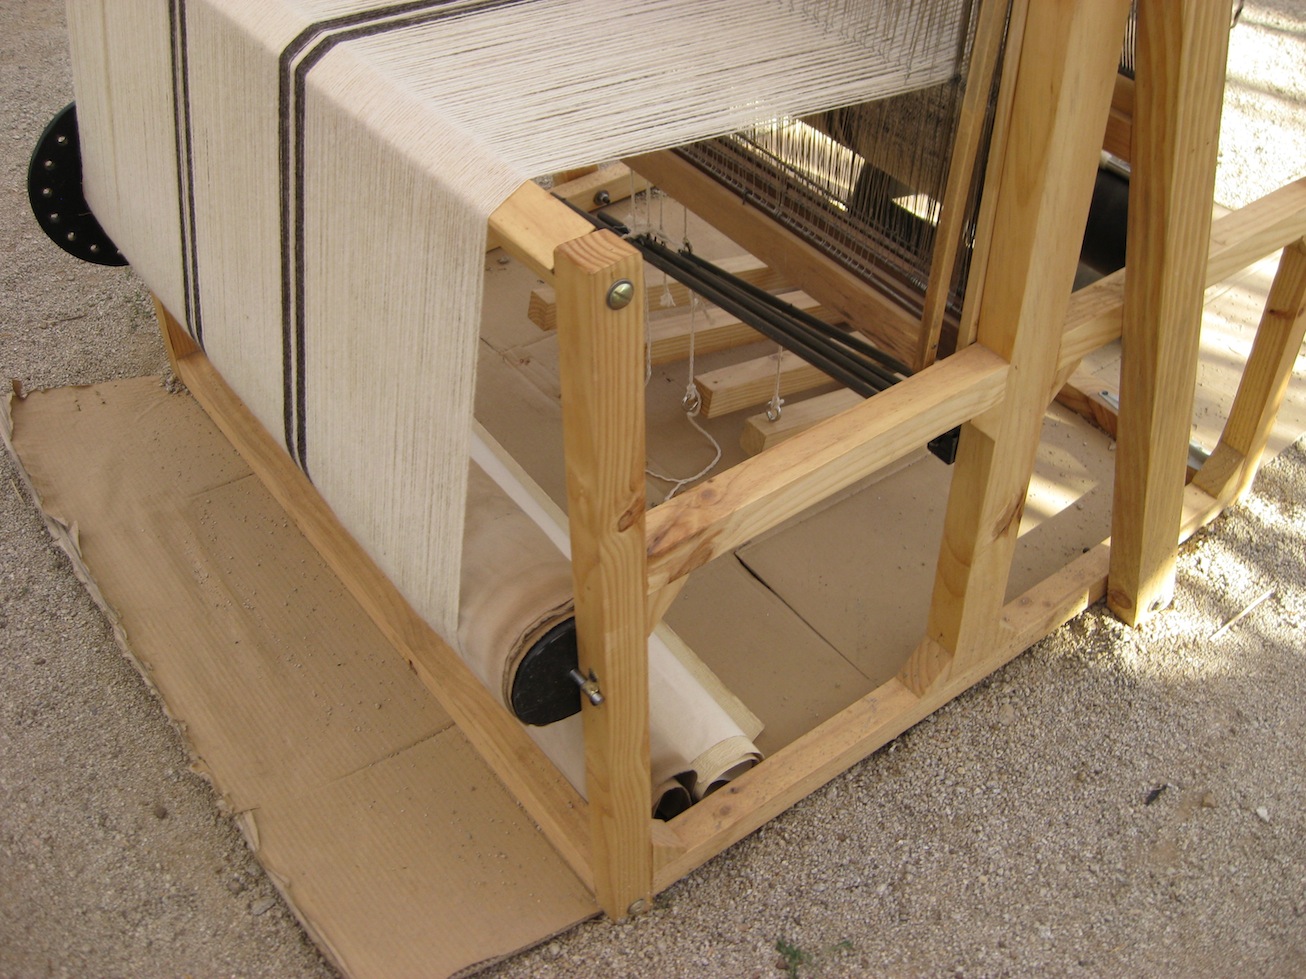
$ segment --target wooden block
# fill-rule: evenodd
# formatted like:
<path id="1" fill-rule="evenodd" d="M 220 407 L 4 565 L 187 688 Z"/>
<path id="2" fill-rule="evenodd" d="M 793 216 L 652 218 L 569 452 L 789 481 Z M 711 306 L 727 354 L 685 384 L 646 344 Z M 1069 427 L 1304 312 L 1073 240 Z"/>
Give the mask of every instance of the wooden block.
<path id="1" fill-rule="evenodd" d="M 588 220 L 560 206 L 558 201 L 532 181 L 526 181 L 491 214 L 488 223 L 488 236 L 543 279 L 552 278 L 555 247 L 591 233 L 595 230 Z"/>
<path id="2" fill-rule="evenodd" d="M 687 359 L 690 351 L 691 328 L 695 353 L 700 355 L 734 348 L 764 339 L 755 330 L 717 307 L 706 307 L 693 314 L 682 312 L 650 319 L 648 329 L 651 348 L 651 364 L 658 365 Z"/>
<path id="3" fill-rule="evenodd" d="M 712 418 L 765 403 L 771 398 L 775 390 L 777 370 L 777 358 L 775 354 L 697 375 L 694 380 L 702 401 L 702 412 L 705 417 Z M 802 392 L 832 382 L 828 376 L 789 351 L 784 351 L 779 357 L 780 390 L 782 396 Z"/>
<path id="4" fill-rule="evenodd" d="M 593 211 L 610 203 L 626 199 L 632 192 L 639 193 L 649 188 L 649 182 L 637 174 L 633 175 L 625 164 L 619 162 L 600 168 L 580 168 L 589 172 L 570 171 L 560 176 L 567 177 L 554 183 L 551 194 L 585 210 Z"/>
<path id="5" fill-rule="evenodd" d="M 740 445 L 748 455 L 756 455 L 771 446 L 776 445 L 853 406 L 864 400 L 859 394 L 845 388 L 834 391 L 783 407 L 781 418 L 772 422 L 764 412 L 747 418 L 741 434 Z"/>

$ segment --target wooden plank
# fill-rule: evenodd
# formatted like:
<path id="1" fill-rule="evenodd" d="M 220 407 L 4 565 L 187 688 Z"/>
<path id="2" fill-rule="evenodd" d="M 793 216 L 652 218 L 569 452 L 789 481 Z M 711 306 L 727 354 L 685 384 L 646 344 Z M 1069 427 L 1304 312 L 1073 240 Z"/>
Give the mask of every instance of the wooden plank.
<path id="1" fill-rule="evenodd" d="M 1215 219 L 1212 223 L 1205 277 L 1205 287 L 1219 283 L 1277 250 L 1306 235 L 1306 178 L 1302 178 L 1270 193 L 1245 207 Z M 1122 269 L 1074 293 L 1068 310 L 1062 347 L 1061 366 L 1065 367 L 1104 345 L 1120 338 L 1127 269 Z"/>
<path id="2" fill-rule="evenodd" d="M 994 644 L 1023 505 L 1051 384 L 1058 368 L 1061 331 L 1045 329 L 1045 323 L 1064 323 L 1078 252 L 1078 241 L 1064 229 L 1082 226 L 1087 214 L 1126 12 L 1126 0 L 1084 4 L 1067 2 L 1031 3 L 1018 65 L 1020 83 L 1013 103 L 1009 137 L 1011 144 L 996 191 L 998 198 L 992 248 L 977 321 L 978 340 L 1013 365 L 1001 405 L 964 426 L 953 477 L 926 632 L 927 640 L 952 654 L 945 663 L 914 654 L 901 675 L 919 694 L 967 670 Z"/>
<path id="3" fill-rule="evenodd" d="M 158 322 L 162 331 L 166 353 L 174 376 L 180 377 L 179 363 L 183 359 L 200 351 L 200 347 L 181 324 L 169 313 L 157 296 L 151 293 L 151 297 Z"/>
<path id="4" fill-rule="evenodd" d="M 1138 4 L 1135 115 L 1128 238 L 1129 258 L 1122 327 L 1122 354 L 1108 606 L 1124 621 L 1135 625 L 1172 601 L 1177 539 L 1182 510 L 1211 222 L 1211 208 L 1228 37 L 1227 9 L 1216 3 L 1175 4 L 1151 0 Z"/>
<path id="5" fill-rule="evenodd" d="M 838 312 L 844 320 L 873 339 L 883 349 L 906 363 L 914 357 L 919 323 L 901 307 L 810 244 L 797 237 L 761 211 L 672 152 L 666 151 L 629 158 L 626 162 L 695 213 L 711 216 L 713 226 L 737 242 L 746 243 L 748 250 L 788 276 L 791 285 L 818 299 L 822 304 Z"/>
<path id="6" fill-rule="evenodd" d="M 623 163 L 616 162 L 556 183 L 551 190 L 551 194 L 577 207 L 590 211 L 630 197 L 632 193 L 639 193 L 648 189 L 650 185 L 647 180 L 634 173 Z"/>
<path id="7" fill-rule="evenodd" d="M 966 207 L 979 154 L 986 113 L 1006 27 L 1008 4 L 986 0 L 981 7 L 975 33 L 960 114 L 947 173 L 947 179 L 934 238 L 933 252 L 925 295 L 916 355 L 910 363 L 916 371 L 932 364 L 936 357 L 957 257 L 966 223 Z"/>
<path id="8" fill-rule="evenodd" d="M 781 395 L 786 396 L 815 388 L 832 382 L 828 376 L 788 350 L 777 355 L 773 354 L 697 375 L 694 380 L 702 401 L 702 414 L 709 419 L 766 403 L 772 397 L 775 389 L 778 363 Z"/>
<path id="9" fill-rule="evenodd" d="M 1306 176 L 1284 186 L 1249 205 L 1212 222 L 1210 248 L 1207 267 L 1206 286 L 1223 281 L 1254 262 L 1306 235 Z"/>
<path id="10" fill-rule="evenodd" d="M 865 399 L 846 387 L 793 404 L 783 406 L 781 417 L 773 422 L 764 412 L 747 418 L 741 434 L 740 445 L 748 455 L 755 455 L 796 435 L 860 403 Z"/>
<path id="11" fill-rule="evenodd" d="M 1123 74 L 1117 74 L 1111 107 L 1103 140 L 1103 150 L 1128 163 L 1132 158 L 1132 144 L 1134 101 L 1134 80 Z"/>
<path id="12" fill-rule="evenodd" d="M 566 201 L 583 210 L 592 211 L 629 196 L 633 187 L 636 192 L 648 189 L 649 183 L 637 175 L 632 175 L 628 167 L 618 162 L 601 168 L 589 167 L 567 173 L 575 173 L 574 177 L 555 184 L 546 194 Z M 485 248 L 487 252 L 505 246 L 499 231 L 492 226 L 488 231 Z"/>
<path id="13" fill-rule="evenodd" d="M 647 904 L 652 894 L 652 864 L 645 543 L 644 307 L 641 257 L 609 231 L 600 231 L 559 245 L 554 261 L 558 294 L 560 373 L 579 669 L 596 678 L 605 699 L 601 705 L 583 707 L 592 862 L 596 900 L 608 915 L 617 920 Z M 633 285 L 634 300 L 623 306 L 609 302 L 610 287 L 624 280 Z"/>
<path id="14" fill-rule="evenodd" d="M 1116 438 L 1118 419 L 1118 395 L 1104 388 L 1100 380 L 1088 374 L 1074 374 L 1057 392 L 1055 400 L 1092 423 L 1112 438 Z"/>
<path id="15" fill-rule="evenodd" d="M 689 357 L 692 334 L 694 352 L 697 356 L 739 347 L 765 339 L 751 327 L 715 306 L 706 306 L 692 313 L 686 312 L 651 318 L 648 325 L 650 364 L 657 365 L 685 360 Z"/>
<path id="16" fill-rule="evenodd" d="M 1217 445 L 1192 482 L 1225 506 L 1241 498 L 1250 488 L 1306 335 L 1306 238 L 1285 248 L 1228 418 Z"/>
<path id="17" fill-rule="evenodd" d="M 532 181 L 526 181 L 493 212 L 488 220 L 487 240 L 492 238 L 501 247 L 546 280 L 552 277 L 555 249 L 563 243 L 593 233 L 594 227 L 589 221 L 562 205 L 550 194 Z"/>
<path id="18" fill-rule="evenodd" d="M 156 300 L 164 338 L 179 378 L 387 638 L 404 657 L 498 777 L 529 812 L 555 848 L 581 880 L 592 888 L 587 805 L 524 731 L 519 723 L 497 702 L 456 653 L 417 614 L 340 523 L 314 487 L 223 380 L 201 352 L 173 342 L 186 332 Z"/>
<path id="19" fill-rule="evenodd" d="M 1017 85 L 1016 63 L 1023 44 L 1029 4 L 1029 0 L 1011 0 L 1001 76 L 999 83 L 983 186 L 995 189 L 999 184 L 1008 148 L 1008 134 Z M 981 197 L 971 251 L 971 260 L 956 341 L 956 350 L 975 342 L 978 316 L 988 264 L 997 212 L 997 193 L 986 192 Z"/>
<path id="20" fill-rule="evenodd" d="M 924 445 L 928 440 L 999 403 L 1008 375 L 1008 364 L 981 345 L 974 345 L 809 430 L 802 439 L 787 441 L 741 463 L 656 507 L 647 517 L 649 593 L 653 592 Z"/>
<path id="21" fill-rule="evenodd" d="M 765 291 L 776 293 L 786 293 L 794 291 L 791 284 L 783 274 L 750 255 L 742 254 L 714 262 L 723 270 Z M 556 291 L 548 285 L 532 289 L 528 307 L 528 318 L 542 330 L 549 331 L 556 329 Z M 654 312 L 661 307 L 664 295 L 669 293 L 674 307 L 687 307 L 691 293 L 683 284 L 669 279 L 663 283 L 663 273 L 649 274 L 646 269 L 646 279 L 649 283 L 650 300 Z"/>

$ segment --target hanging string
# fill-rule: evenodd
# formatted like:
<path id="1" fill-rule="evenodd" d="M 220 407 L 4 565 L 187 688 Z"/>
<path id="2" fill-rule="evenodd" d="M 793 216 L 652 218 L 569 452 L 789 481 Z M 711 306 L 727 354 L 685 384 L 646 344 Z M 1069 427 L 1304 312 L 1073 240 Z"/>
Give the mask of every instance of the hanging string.
<path id="1" fill-rule="evenodd" d="M 694 380 L 695 371 L 696 319 L 700 301 L 696 294 L 691 293 L 689 298 L 690 318 L 687 385 L 681 400 L 681 405 L 688 423 L 701 434 L 713 448 L 713 456 L 710 462 L 695 474 L 680 479 L 660 473 L 648 467 L 645 474 L 655 479 L 672 484 L 670 489 L 664 498 L 664 502 L 670 499 L 684 487 L 705 477 L 712 472 L 722 457 L 722 449 L 718 441 L 697 420 L 701 410 L 701 398 Z"/>
<path id="2" fill-rule="evenodd" d="M 783 347 L 778 343 L 775 356 L 776 366 L 773 394 L 766 408 L 766 415 L 769 421 L 776 423 L 781 417 L 784 400 L 781 396 L 781 379 Z"/>

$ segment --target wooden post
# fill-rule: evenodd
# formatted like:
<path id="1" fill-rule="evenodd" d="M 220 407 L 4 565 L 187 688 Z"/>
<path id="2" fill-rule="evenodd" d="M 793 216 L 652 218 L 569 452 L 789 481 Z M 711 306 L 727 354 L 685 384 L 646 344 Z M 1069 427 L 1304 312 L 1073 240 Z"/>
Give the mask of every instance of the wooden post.
<path id="1" fill-rule="evenodd" d="M 605 702 L 583 707 L 592 862 L 597 901 L 610 918 L 621 919 L 651 898 L 653 873 L 649 736 L 645 548 L 645 431 L 643 389 L 644 332 L 642 262 L 637 252 L 608 232 L 596 232 L 560 245 L 554 256 L 569 513 L 580 671 L 596 679 Z M 630 296 L 613 289 L 625 280 Z"/>
<path id="2" fill-rule="evenodd" d="M 1228 4 L 1220 0 L 1172 3 L 1167 0 L 1145 0 L 1138 4 L 1137 59 L 1122 353 L 1121 383 L 1108 604 L 1122 620 L 1135 625 L 1171 601 L 1189 444 L 1220 115 L 1228 41 Z"/>
<path id="3" fill-rule="evenodd" d="M 1270 434 L 1306 332 L 1306 239 L 1301 239 L 1284 249 L 1230 414 L 1215 450 L 1192 483 L 1226 506 L 1240 498 L 1249 489 Z"/>
<path id="4" fill-rule="evenodd" d="M 952 482 L 925 641 L 904 667 L 902 679 L 919 694 L 951 674 L 968 670 L 996 643 L 1010 565 L 1049 392 L 1057 370 L 1062 331 L 1052 325 L 1064 322 L 1078 253 L 1078 236 L 1066 232 L 1085 223 L 1126 15 L 1126 2 L 1050 2 L 1030 3 L 1009 130 L 1010 147 L 1000 180 L 992 248 L 977 321 L 977 340 L 1012 364 L 1003 402 L 964 426 Z"/>
<path id="5" fill-rule="evenodd" d="M 997 69 L 1006 25 L 1008 3 L 984 0 L 980 10 L 953 148 L 949 162 L 946 185 L 934 241 L 934 252 L 924 299 L 920 333 L 914 367 L 920 371 L 935 361 L 956 261 L 965 227 L 966 206 L 980 152 L 986 111 L 990 98 L 994 73 Z"/>

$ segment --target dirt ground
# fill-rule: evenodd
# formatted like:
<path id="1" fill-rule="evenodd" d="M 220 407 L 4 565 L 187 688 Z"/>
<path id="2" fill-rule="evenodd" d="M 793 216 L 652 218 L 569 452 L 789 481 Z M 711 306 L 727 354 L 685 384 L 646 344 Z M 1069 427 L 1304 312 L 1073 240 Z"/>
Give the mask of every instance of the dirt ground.
<path id="1" fill-rule="evenodd" d="M 1253 496 L 1183 548 L 1175 606 L 1133 632 L 1096 607 L 659 898 L 654 911 L 625 924 L 594 921 L 489 971 L 496 976 L 1035 975 L 1306 975 L 1306 447 L 1301 441 L 1261 473 Z M 336 973 L 306 938 L 205 782 L 190 772 L 184 742 L 115 643 L 111 630 L 49 538 L 7 454 L 0 456 L 0 976 L 330 976 Z M 166 365 L 145 291 L 129 271 L 84 266 L 51 246 L 29 217 L 24 189 L 28 154 L 46 121 L 71 98 L 62 4 L 54 0 L 0 0 L 0 107 L 4 204 L 0 212 L 0 372 L 30 389 L 162 372 Z M 1306 171 L 1306 0 L 1249 1 L 1233 31 L 1217 201 L 1236 207 Z M 1225 632 L 1220 628 L 1268 592 L 1268 596 Z M 1300 368 L 1293 396 L 1305 397 Z"/>

